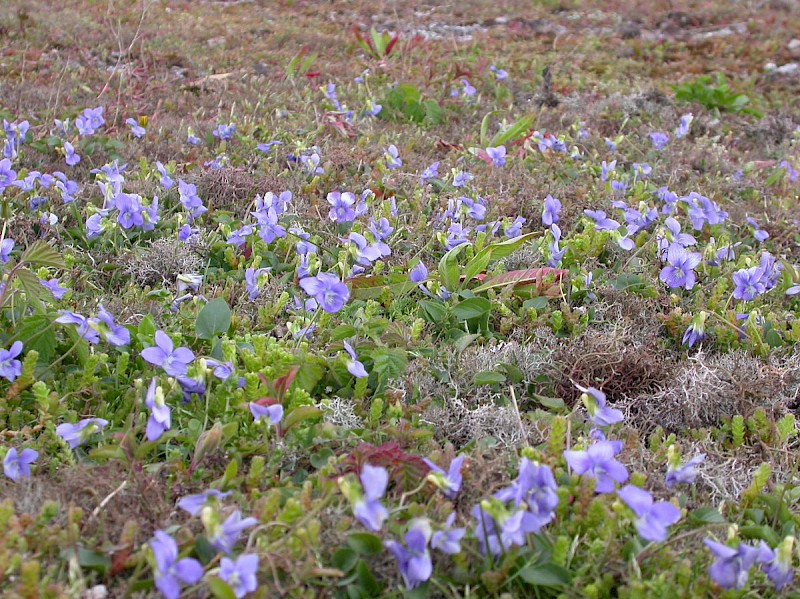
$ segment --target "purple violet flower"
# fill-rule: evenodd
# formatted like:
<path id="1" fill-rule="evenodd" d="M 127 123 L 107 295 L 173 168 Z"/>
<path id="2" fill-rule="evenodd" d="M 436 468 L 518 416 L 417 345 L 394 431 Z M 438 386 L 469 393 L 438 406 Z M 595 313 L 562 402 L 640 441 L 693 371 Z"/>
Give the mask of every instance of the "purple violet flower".
<path id="1" fill-rule="evenodd" d="M 620 227 L 620 223 L 612 219 L 608 218 L 604 211 L 595 211 L 586 209 L 583 213 L 595 223 L 595 230 L 600 231 L 615 231 Z"/>
<path id="2" fill-rule="evenodd" d="M 665 501 L 654 502 L 652 495 L 644 490 L 632 485 L 628 485 L 617 491 L 617 495 L 630 507 L 636 515 L 635 525 L 638 533 L 643 539 L 654 542 L 662 542 L 667 538 L 668 532 L 667 528 L 678 521 L 681 516 L 680 510 L 670 503 Z"/>
<path id="3" fill-rule="evenodd" d="M 607 407 L 605 393 L 593 387 L 584 387 L 577 385 L 575 386 L 585 395 L 584 402 L 590 415 L 591 422 L 596 426 L 601 427 L 606 426 L 624 421 L 624 415 L 620 410 Z"/>
<path id="4" fill-rule="evenodd" d="M 11 162 L 9 158 L 0 159 L 0 194 L 2 194 L 6 188 L 10 186 L 15 182 L 17 174 L 11 167 Z"/>
<path id="5" fill-rule="evenodd" d="M 717 560 L 709 567 L 709 575 L 717 584 L 726 589 L 741 589 L 747 584 L 750 569 L 758 561 L 767 561 L 770 556 L 766 555 L 763 547 L 753 547 L 740 542 L 737 550 L 707 538 L 703 541 Z"/>
<path id="6" fill-rule="evenodd" d="M 427 478 L 439 488 L 447 498 L 454 500 L 460 490 L 462 482 L 462 476 L 461 472 L 466 456 L 462 454 L 453 459 L 449 465 L 447 473 L 433 462 L 427 458 L 423 458 L 425 463 L 431 470 Z"/>
<path id="7" fill-rule="evenodd" d="M 187 512 L 192 516 L 197 516 L 208 501 L 212 497 L 218 500 L 231 495 L 231 492 L 224 492 L 214 489 L 210 489 L 198 494 L 186 495 L 177 502 L 177 506 Z"/>
<path id="8" fill-rule="evenodd" d="M 101 106 L 93 109 L 88 108 L 84 110 L 82 114 L 75 119 L 75 123 L 80 135 L 85 136 L 92 135 L 106 122 L 103 116 L 104 108 L 105 107 Z"/>
<path id="9" fill-rule="evenodd" d="M 112 316 L 101 303 L 99 306 L 98 318 L 93 323 L 98 330 L 102 334 L 106 341 L 115 347 L 121 347 L 130 344 L 130 331 L 125 327 L 121 325 L 117 325 L 114 321 Z"/>
<path id="10" fill-rule="evenodd" d="M 353 207 L 355 203 L 356 199 L 354 194 L 350 192 L 341 193 L 337 192 L 332 192 L 327 194 L 327 201 L 332 207 L 328 216 L 331 221 L 338 223 L 348 223 L 354 221 L 357 216 Z"/>
<path id="11" fill-rule="evenodd" d="M 212 358 L 205 358 L 206 367 L 211 368 L 214 376 L 220 380 L 225 381 L 233 375 L 234 369 L 234 365 L 229 361 L 225 362 L 221 362 Z"/>
<path id="12" fill-rule="evenodd" d="M 256 590 L 258 586 L 257 577 L 259 558 L 257 554 L 245 554 L 239 556 L 235 562 L 224 556 L 220 562 L 219 577 L 229 585 L 237 599 L 241 599 L 247 594 Z"/>
<path id="13" fill-rule="evenodd" d="M 409 274 L 409 278 L 411 282 L 416 283 L 420 283 L 424 282 L 427 278 L 429 273 L 424 263 L 420 261 L 410 270 Z"/>
<path id="14" fill-rule="evenodd" d="M 3 264 L 7 264 L 11 258 L 11 254 L 14 250 L 14 240 L 7 237 L 0 242 L 0 260 Z"/>
<path id="15" fill-rule="evenodd" d="M 456 513 L 452 512 L 446 520 L 444 529 L 439 531 L 434 532 L 430 542 L 431 547 L 449 555 L 455 555 L 461 552 L 460 542 L 467 532 L 466 528 L 451 528 L 455 521 Z"/>
<path id="16" fill-rule="evenodd" d="M 669 134 L 662 132 L 651 132 L 649 136 L 653 145 L 656 150 L 661 150 L 665 147 L 669 140 Z"/>
<path id="17" fill-rule="evenodd" d="M 142 212 L 142 208 L 139 201 L 140 197 L 134 194 L 119 193 L 114 200 L 115 206 L 119 212 L 117 217 L 117 221 L 123 229 L 128 230 L 135 226 L 142 226 L 144 223 L 144 217 Z"/>
<path id="18" fill-rule="evenodd" d="M 4 475 L 16 483 L 20 478 L 29 478 L 31 475 L 30 465 L 38 459 L 39 453 L 33 449 L 27 448 L 19 452 L 14 448 L 10 448 L 6 454 L 3 463 Z"/>
<path id="19" fill-rule="evenodd" d="M 350 359 L 347 363 L 348 372 L 357 378 L 363 378 L 368 376 L 364 366 L 358 359 L 355 351 L 348 341 L 344 340 L 344 347 Z"/>
<path id="20" fill-rule="evenodd" d="M 155 340 L 156 346 L 145 348 L 141 353 L 142 358 L 151 364 L 162 367 L 167 374 L 174 377 L 187 375 L 188 365 L 196 358 L 192 351 L 185 347 L 181 347 L 175 348 L 172 339 L 162 331 L 158 330 L 155 334 Z"/>
<path id="21" fill-rule="evenodd" d="M 395 169 L 401 167 L 403 163 L 399 156 L 398 148 L 392 143 L 384 152 L 384 157 L 386 164 L 387 169 Z"/>
<path id="22" fill-rule="evenodd" d="M 20 341 L 15 341 L 8 350 L 4 349 L 0 349 L 0 376 L 11 382 L 22 374 L 22 364 L 20 360 L 16 359 L 21 353 L 23 348 L 23 343 Z"/>
<path id="23" fill-rule="evenodd" d="M 679 126 L 675 129 L 674 133 L 677 138 L 685 137 L 688 133 L 693 117 L 692 113 L 688 113 L 688 114 L 681 116 Z"/>
<path id="24" fill-rule="evenodd" d="M 659 277 L 667 286 L 673 289 L 683 287 L 688 290 L 694 287 L 696 280 L 696 275 L 693 269 L 699 265 L 702 259 L 702 254 L 695 252 L 687 252 L 685 248 L 677 242 L 670 245 L 667 254 L 667 259 L 668 265 L 661 270 Z"/>
<path id="25" fill-rule="evenodd" d="M 424 185 L 427 180 L 433 178 L 440 176 L 438 172 L 439 162 L 437 161 L 432 164 L 426 168 L 420 176 L 420 185 Z"/>
<path id="26" fill-rule="evenodd" d="M 453 185 L 455 187 L 461 187 L 465 185 L 474 178 L 471 174 L 467 172 L 460 171 L 454 174 Z"/>
<path id="27" fill-rule="evenodd" d="M 148 441 L 156 441 L 163 433 L 171 428 L 171 414 L 169 406 L 166 405 L 163 390 L 156 385 L 156 379 L 153 377 L 148 388 L 145 399 L 145 405 L 151 412 L 148 418 L 146 429 L 146 437 Z"/>
<path id="28" fill-rule="evenodd" d="M 504 502 L 513 501 L 514 508 L 527 507 L 522 516 L 522 525 L 526 532 L 536 533 L 555 518 L 555 510 L 558 505 L 557 485 L 551 470 L 548 466 L 533 462 L 524 456 L 520 462 L 518 476 L 512 485 L 497 492 L 494 497 Z"/>
<path id="29" fill-rule="evenodd" d="M 559 214 L 562 208 L 561 202 L 557 199 L 548 194 L 545 199 L 542 217 L 542 225 L 545 227 L 549 227 L 559 220 Z"/>
<path id="30" fill-rule="evenodd" d="M 502 69 L 498 69 L 495 65 L 491 65 L 489 68 L 490 71 L 494 73 L 497 80 L 503 80 L 507 79 L 508 75 L 506 71 Z"/>
<path id="31" fill-rule="evenodd" d="M 244 530 L 258 524 L 258 520 L 252 517 L 242 519 L 240 511 L 236 510 L 223 522 L 212 527 L 208 539 L 212 546 L 218 550 L 227 554 L 231 553 L 241 534 Z"/>
<path id="32" fill-rule="evenodd" d="M 56 433 L 64 439 L 68 443 L 69 447 L 73 449 L 81 445 L 93 434 L 102 430 L 108 423 L 108 421 L 100 418 L 88 418 L 80 420 L 77 424 L 63 423 L 56 428 Z"/>
<path id="33" fill-rule="evenodd" d="M 75 313 L 67 311 L 60 311 L 60 316 L 54 322 L 61 324 L 71 324 L 76 325 L 77 329 L 78 335 L 86 340 L 90 343 L 95 344 L 99 343 L 100 337 L 96 328 L 91 326 L 92 320 Z"/>
<path id="34" fill-rule="evenodd" d="M 767 231 L 760 229 L 758 223 L 751 217 L 747 217 L 746 221 L 749 225 L 753 227 L 753 235 L 756 240 L 763 243 L 767 239 L 769 238 L 769 234 Z"/>
<path id="35" fill-rule="evenodd" d="M 262 405 L 255 402 L 250 402 L 249 407 L 250 411 L 253 416 L 255 422 L 259 422 L 262 418 L 266 418 L 273 424 L 279 424 L 283 417 L 284 409 L 281 404 L 267 405 Z"/>
<path id="36" fill-rule="evenodd" d="M 158 172 L 161 176 L 160 183 L 164 189 L 169 189 L 174 186 L 174 180 L 170 177 L 168 172 L 165 166 L 161 162 L 157 161 L 156 164 L 156 168 Z"/>
<path id="37" fill-rule="evenodd" d="M 433 571 L 433 566 L 428 547 L 428 543 L 431 537 L 431 529 L 427 520 L 423 518 L 411 520 L 409 528 L 404 537 L 406 547 L 394 540 L 385 541 L 384 545 L 397 559 L 399 568 L 407 589 L 413 589 L 429 579 Z"/>
<path id="38" fill-rule="evenodd" d="M 624 466 L 613 457 L 621 451 L 621 442 L 609 441 L 598 441 L 585 450 L 580 451 L 572 450 L 564 450 L 564 457 L 571 469 L 580 475 L 586 475 L 596 479 L 595 489 L 596 493 L 609 493 L 613 491 L 615 482 L 622 484 L 628 479 L 628 473 Z"/>
<path id="39" fill-rule="evenodd" d="M 74 166 L 78 164 L 81 160 L 81 156 L 77 154 L 74 147 L 72 143 L 68 142 L 64 142 L 63 146 L 65 154 L 65 161 L 68 166 Z"/>
<path id="40" fill-rule="evenodd" d="M 766 292 L 766 286 L 763 280 L 763 272 L 760 266 L 737 270 L 732 276 L 735 287 L 733 294 L 733 298 L 745 301 L 750 301 L 762 293 Z"/>
<path id="41" fill-rule="evenodd" d="M 363 488 L 363 496 L 356 501 L 353 510 L 354 515 L 362 525 L 376 533 L 380 530 L 384 521 L 388 518 L 388 512 L 380 501 L 386 490 L 388 483 L 388 471 L 382 467 L 377 467 L 365 464 L 362 469 L 359 477 Z"/>
<path id="42" fill-rule="evenodd" d="M 124 122 L 131 127 L 131 132 L 137 139 L 142 137 L 146 134 L 146 130 L 143 126 L 142 127 L 137 119 L 129 118 Z"/>
<path id="43" fill-rule="evenodd" d="M 155 586 L 166 599 L 178 599 L 181 593 L 181 583 L 188 584 L 193 584 L 199 581 L 203 576 L 203 567 L 196 559 L 190 558 L 178 559 L 178 546 L 174 539 L 164 531 L 158 530 L 154 533 L 154 539 L 149 542 L 156 563 L 155 580 Z"/>
<path id="44" fill-rule="evenodd" d="M 313 277 L 307 277 L 300 280 L 299 284 L 307 294 L 314 297 L 323 310 L 329 313 L 335 313 L 342 309 L 349 298 L 350 294 L 349 290 L 345 284 L 333 273 L 322 272 Z"/>
<path id="45" fill-rule="evenodd" d="M 496 147 L 487 147 L 485 151 L 487 155 L 491 160 L 494 167 L 501 167 L 505 166 L 506 162 L 506 153 L 507 151 L 505 145 L 501 145 Z"/>
<path id="46" fill-rule="evenodd" d="M 697 472 L 696 467 L 703 462 L 706 456 L 705 454 L 700 454 L 695 456 L 685 463 L 676 466 L 670 465 L 667 472 L 665 482 L 667 489 L 671 489 L 678 484 L 692 484 L 696 478 Z"/>
<path id="47" fill-rule="evenodd" d="M 216 129 L 211 134 L 221 140 L 230 140 L 233 136 L 236 130 L 236 125 L 232 123 L 227 125 L 223 124 L 219 124 Z"/>

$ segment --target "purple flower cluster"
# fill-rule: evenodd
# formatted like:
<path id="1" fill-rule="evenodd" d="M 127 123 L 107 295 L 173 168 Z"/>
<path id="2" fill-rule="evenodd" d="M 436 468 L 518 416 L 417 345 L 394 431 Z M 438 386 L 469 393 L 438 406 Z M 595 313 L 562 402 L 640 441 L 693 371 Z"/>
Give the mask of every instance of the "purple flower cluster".
<path id="1" fill-rule="evenodd" d="M 744 301 L 750 301 L 776 286 L 782 267 L 781 262 L 776 262 L 773 256 L 768 252 L 762 252 L 759 265 L 736 271 L 733 275 L 734 290 L 733 298 Z"/>

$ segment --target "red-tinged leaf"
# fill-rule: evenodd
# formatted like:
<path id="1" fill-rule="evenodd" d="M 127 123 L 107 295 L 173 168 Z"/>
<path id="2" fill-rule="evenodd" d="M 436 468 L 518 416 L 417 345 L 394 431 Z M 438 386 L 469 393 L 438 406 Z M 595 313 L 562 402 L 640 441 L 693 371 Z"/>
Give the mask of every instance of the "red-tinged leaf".
<path id="1" fill-rule="evenodd" d="M 286 393 L 294 380 L 299 370 L 299 367 L 294 367 L 290 372 L 283 376 L 276 379 L 275 384 L 275 388 L 279 393 L 281 397 Z"/>
<path id="2" fill-rule="evenodd" d="M 534 286 L 543 290 L 553 289 L 552 283 L 561 281 L 568 274 L 568 270 L 543 267 L 542 268 L 519 270 L 512 271 L 491 277 L 485 280 L 483 284 L 473 289 L 472 292 L 479 292 L 494 288 L 512 285 L 516 288 L 523 286 Z"/>
<path id="3" fill-rule="evenodd" d="M 389 56 L 397 43 L 399 40 L 399 35 L 395 35 L 390 41 L 386 48 L 385 52 L 385 56 Z"/>
<path id="4" fill-rule="evenodd" d="M 280 402 L 274 398 L 267 396 L 258 399 L 252 402 L 260 406 L 265 407 L 276 405 Z"/>
<path id="5" fill-rule="evenodd" d="M 321 76 L 323 74 L 319 71 L 315 71 L 317 72 L 308 72 L 303 75 L 308 78 L 313 78 Z"/>
<path id="6" fill-rule="evenodd" d="M 489 156 L 485 150 L 481 149 L 477 152 L 476 157 L 483 161 L 487 164 L 491 165 L 492 164 L 492 160 Z"/>
<path id="7" fill-rule="evenodd" d="M 124 571 L 132 554 L 132 546 L 126 545 L 111 554 L 111 566 L 110 575 L 113 577 L 118 575 Z"/>
<path id="8" fill-rule="evenodd" d="M 465 147 L 463 145 L 450 143 L 440 138 L 437 141 L 437 149 L 446 151 L 453 150 L 461 152 L 465 151 Z"/>
<path id="9" fill-rule="evenodd" d="M 397 295 L 408 292 L 416 287 L 405 275 L 397 274 L 398 275 L 380 276 L 360 276 L 347 280 L 351 287 L 351 299 L 371 299 L 379 297 L 383 294 L 385 288 L 388 288 L 392 295 Z"/>
<path id="10" fill-rule="evenodd" d="M 359 474 L 365 464 L 384 467 L 389 473 L 390 479 L 403 491 L 415 488 L 431 470 L 420 456 L 407 453 L 398 443 L 393 441 L 376 446 L 368 443 L 360 443 L 345 460 L 346 472 Z"/>

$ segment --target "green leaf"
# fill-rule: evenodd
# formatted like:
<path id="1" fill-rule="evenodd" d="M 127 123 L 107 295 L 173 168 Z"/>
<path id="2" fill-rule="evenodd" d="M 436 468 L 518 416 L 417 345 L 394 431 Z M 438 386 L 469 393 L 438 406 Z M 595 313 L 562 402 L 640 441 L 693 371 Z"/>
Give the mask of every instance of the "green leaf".
<path id="1" fill-rule="evenodd" d="M 103 574 L 111 567 L 111 560 L 107 555 L 81 547 L 78 547 L 77 553 L 78 557 L 78 562 L 82 568 L 85 568 L 95 570 Z"/>
<path id="2" fill-rule="evenodd" d="M 207 576 L 206 579 L 210 590 L 214 597 L 218 599 L 236 599 L 235 593 L 227 583 L 221 579 L 215 576 Z"/>
<path id="3" fill-rule="evenodd" d="M 483 316 L 491 312 L 491 303 L 488 299 L 480 297 L 474 297 L 461 302 L 452 308 L 452 313 L 458 320 L 462 321 Z"/>
<path id="4" fill-rule="evenodd" d="M 469 245 L 465 243 L 456 246 L 445 254 L 440 260 L 438 268 L 442 284 L 450 291 L 456 290 L 459 285 L 459 278 L 458 255 Z"/>
<path id="5" fill-rule="evenodd" d="M 352 325 L 347 324 L 343 324 L 336 327 L 330 331 L 331 341 L 339 341 L 353 337 L 357 333 L 357 329 Z"/>
<path id="6" fill-rule="evenodd" d="M 726 522 L 725 518 L 720 513 L 717 508 L 711 507 L 702 507 L 694 510 L 689 513 L 689 520 L 697 524 L 717 524 Z"/>
<path id="7" fill-rule="evenodd" d="M 557 410 L 565 407 L 565 402 L 560 398 L 554 397 L 550 397 L 537 394 L 533 394 L 532 397 L 541 404 L 546 407 Z"/>
<path id="8" fill-rule="evenodd" d="M 475 374 L 473 378 L 473 384 L 478 386 L 483 385 L 501 384 L 505 382 L 506 376 L 500 373 L 489 371 L 482 371 Z"/>
<path id="9" fill-rule="evenodd" d="M 755 526 L 757 525 L 740 526 L 738 532 L 743 538 L 764 540 L 772 547 L 777 546 L 781 540 L 781 536 L 770 527 L 765 525 Z"/>
<path id="10" fill-rule="evenodd" d="M 380 595 L 381 588 L 374 576 L 371 572 L 367 563 L 363 560 L 359 560 L 356 569 L 360 587 L 365 591 L 367 597 L 376 597 Z"/>
<path id="11" fill-rule="evenodd" d="M 294 408 L 283 420 L 281 424 L 284 431 L 288 431 L 293 427 L 303 422 L 308 420 L 321 418 L 323 414 L 321 410 L 313 406 L 304 405 Z"/>
<path id="12" fill-rule="evenodd" d="M 327 368 L 327 363 L 325 360 L 310 356 L 306 356 L 296 375 L 294 383 L 300 388 L 312 394 L 315 387 L 324 376 Z"/>
<path id="13" fill-rule="evenodd" d="M 153 341 L 156 330 L 155 322 L 152 314 L 147 314 L 140 323 L 137 330 L 139 336 L 152 343 Z"/>
<path id="14" fill-rule="evenodd" d="M 477 339 L 480 338 L 480 334 L 471 334 L 467 333 L 460 329 L 456 329 L 460 336 L 454 338 L 453 346 L 457 353 L 461 353 L 462 352 Z"/>
<path id="15" fill-rule="evenodd" d="M 360 555 L 375 555 L 383 551 L 383 545 L 381 539 L 376 535 L 369 533 L 351 533 L 347 539 L 347 545 Z"/>
<path id="16" fill-rule="evenodd" d="M 424 121 L 432 125 L 440 125 L 444 120 L 444 112 L 440 105 L 434 100 L 426 100 L 422 105 L 424 109 L 425 115 Z"/>
<path id="17" fill-rule="evenodd" d="M 492 260 L 499 260 L 511 254 L 523 244 L 537 235 L 536 233 L 528 233 L 515 238 L 493 243 L 488 245 L 479 251 L 467 264 L 464 271 L 465 279 L 465 283 L 469 282 L 477 275 L 484 271 L 488 265 Z"/>
<path id="18" fill-rule="evenodd" d="M 195 328 L 197 336 L 202 339 L 211 339 L 215 336 L 227 332 L 231 324 L 231 311 L 226 301 L 221 298 L 217 298 L 208 302 L 202 309 L 198 315 Z"/>
<path id="19" fill-rule="evenodd" d="M 429 322 L 436 324 L 446 323 L 448 312 L 447 306 L 442 301 L 428 300 L 423 300 L 419 302 L 420 309 L 424 318 Z"/>
<path id="20" fill-rule="evenodd" d="M 332 562 L 335 567 L 344 572 L 350 571 L 355 565 L 358 560 L 358 554 L 350 548 L 343 547 L 334 552 L 332 558 Z"/>
<path id="21" fill-rule="evenodd" d="M 479 137 L 481 146 L 485 148 L 488 144 L 488 130 L 491 118 L 491 117 L 496 115 L 500 113 L 500 111 L 491 111 L 486 114 L 483 118 L 481 124 Z"/>
<path id="22" fill-rule="evenodd" d="M 783 346 L 783 340 L 778 332 L 774 329 L 771 329 L 766 332 L 765 337 L 765 341 L 771 348 L 775 348 Z"/>
<path id="23" fill-rule="evenodd" d="M 41 285 L 38 278 L 33 272 L 26 268 L 19 268 L 15 274 L 25 294 L 28 304 L 42 314 L 45 310 L 41 299 L 44 289 Z"/>
<path id="24" fill-rule="evenodd" d="M 644 290 L 646 288 L 647 284 L 641 275 L 628 273 L 624 273 L 610 281 L 613 288 L 618 291 L 626 291 L 635 292 Z"/>
<path id="25" fill-rule="evenodd" d="M 550 563 L 525 567 L 518 572 L 522 579 L 534 586 L 557 587 L 567 585 L 572 582 L 572 575 L 570 571 L 556 564 Z"/>
<path id="26" fill-rule="evenodd" d="M 310 461 L 313 467 L 317 469 L 324 468 L 322 467 L 326 466 L 330 458 L 336 454 L 332 450 L 326 447 L 322 449 L 318 452 L 311 454 Z"/>
<path id="27" fill-rule="evenodd" d="M 496 365 L 496 367 L 499 371 L 503 372 L 509 381 L 513 384 L 521 384 L 524 380 L 524 375 L 520 368 L 515 365 L 510 363 L 503 362 Z"/>
<path id="28" fill-rule="evenodd" d="M 548 297 L 540 296 L 524 301 L 522 305 L 523 309 L 534 309 L 538 311 L 544 309 L 548 304 Z"/>
<path id="29" fill-rule="evenodd" d="M 65 264 L 62 256 L 45 242 L 40 240 L 33 243 L 21 256 L 20 262 L 30 264 L 36 266 L 41 266 L 59 268 L 64 268 Z"/>
<path id="30" fill-rule="evenodd" d="M 530 114 L 521 117 L 510 126 L 504 130 L 499 132 L 494 135 L 488 144 L 491 147 L 496 147 L 511 141 L 514 141 L 524 136 L 530 129 L 536 117 L 536 114 Z"/>
<path id="31" fill-rule="evenodd" d="M 55 354 L 57 340 L 54 329 L 50 317 L 43 315 L 38 315 L 27 318 L 20 323 L 16 330 L 15 335 L 23 344 L 26 351 L 33 349 L 37 351 L 41 362 L 49 363 Z"/>
<path id="32" fill-rule="evenodd" d="M 376 373 L 383 382 L 399 377 L 404 372 L 408 362 L 407 354 L 405 350 L 380 347 L 375 349 L 372 353 L 373 366 L 372 371 Z"/>

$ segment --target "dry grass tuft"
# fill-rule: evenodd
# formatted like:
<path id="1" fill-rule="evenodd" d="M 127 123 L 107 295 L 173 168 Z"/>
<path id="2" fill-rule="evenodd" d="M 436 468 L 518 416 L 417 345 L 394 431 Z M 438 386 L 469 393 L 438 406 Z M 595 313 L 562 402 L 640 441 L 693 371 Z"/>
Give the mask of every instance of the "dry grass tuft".
<path id="1" fill-rule="evenodd" d="M 629 396 L 622 404 L 631 423 L 640 430 L 651 430 L 658 425 L 671 432 L 715 426 L 735 415 L 749 416 L 758 408 L 764 408 L 769 416 L 778 419 L 791 408 L 796 407 L 800 396 L 800 356 L 794 355 L 783 358 L 775 355 L 765 362 L 742 351 L 736 351 L 726 354 L 706 354 L 699 352 L 676 370 L 673 378 L 660 389 L 654 392 Z"/>
<path id="2" fill-rule="evenodd" d="M 144 252 L 132 252 L 124 259 L 123 266 L 125 272 L 140 286 L 153 286 L 158 284 L 173 285 L 178 275 L 188 273 L 198 273 L 203 269 L 204 263 L 205 246 L 201 240 L 196 243 L 184 243 L 175 238 L 161 238 L 153 242 Z"/>
<path id="3" fill-rule="evenodd" d="M 601 321 L 576 338 L 565 342 L 556 351 L 553 357 L 553 370 L 551 375 L 557 395 L 571 406 L 578 398 L 581 392 L 575 388 L 575 384 L 595 387 L 605 392 L 610 403 L 615 404 L 633 393 L 640 394 L 657 391 L 664 380 L 668 377 L 673 366 L 673 359 L 663 346 L 660 327 L 657 317 L 659 305 L 652 301 L 607 290 L 602 293 L 602 302 L 597 306 L 596 317 Z"/>

